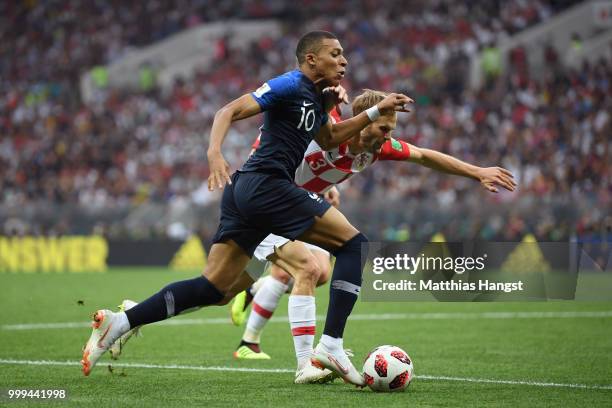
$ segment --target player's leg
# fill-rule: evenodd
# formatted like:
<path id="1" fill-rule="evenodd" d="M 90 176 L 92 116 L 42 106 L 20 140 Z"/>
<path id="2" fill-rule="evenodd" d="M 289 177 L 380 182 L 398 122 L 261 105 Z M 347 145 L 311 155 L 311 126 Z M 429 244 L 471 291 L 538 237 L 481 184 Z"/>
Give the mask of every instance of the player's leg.
<path id="1" fill-rule="evenodd" d="M 367 238 L 352 226 L 342 214 L 336 208 L 331 208 L 320 217 L 316 217 L 311 227 L 299 237 L 299 239 L 324 248 L 329 248 L 336 257 L 330 288 L 330 298 L 323 335 L 319 345 L 315 350 L 313 362 L 334 370 L 340 374 L 346 381 L 359 385 L 363 385 L 363 378 L 354 367 L 344 352 L 343 347 L 343 334 L 347 319 L 352 311 L 360 290 L 363 266 L 361 254 L 361 245 L 367 242 Z"/>
<path id="2" fill-rule="evenodd" d="M 249 291 L 250 295 L 254 297 L 259 289 L 261 288 L 270 277 L 269 278 L 269 275 L 260 278 L 251 285 L 247 290 Z M 268 271 L 271 267 L 272 263 L 269 262 L 268 265 L 267 269 Z M 290 279 L 288 283 L 290 286 L 292 283 L 292 279 Z"/>
<path id="3" fill-rule="evenodd" d="M 244 271 L 235 282 L 222 300 L 215 305 L 225 305 L 238 293 L 250 287 L 253 283 L 252 277 L 245 271 Z M 138 335 L 141 327 L 136 327 L 131 329 L 119 337 L 112 345 L 109 350 L 112 358 L 114 359 L 118 359 L 122 353 L 123 349 L 127 343 L 134 335 Z M 128 299 L 125 299 L 119 307 L 119 311 L 125 311 L 130 309 L 137 305 L 138 303 Z M 188 313 L 191 310 L 188 310 L 182 313 Z M 194 311 L 197 309 L 190 309 Z"/>
<path id="4" fill-rule="evenodd" d="M 98 360 L 111 345 L 120 337 L 131 329 L 147 324 L 163 320 L 189 310 L 219 303 L 224 299 L 224 294 L 231 289 L 236 279 L 245 268 L 250 258 L 244 250 L 233 241 L 228 241 L 214 244 L 211 249 L 206 267 L 201 276 L 192 279 L 171 283 L 155 294 L 125 312 L 114 313 L 108 310 L 99 310 L 94 314 L 93 329 L 92 334 L 84 349 L 82 364 L 84 374 L 88 375 Z"/>
<path id="5" fill-rule="evenodd" d="M 315 333 L 316 313 L 314 297 L 314 291 L 321 268 L 312 252 L 301 241 L 290 242 L 279 248 L 271 258 L 277 274 L 287 270 L 294 278 L 294 283 L 288 303 L 289 317 L 297 360 L 298 371 L 309 362 L 313 348 L 313 341 Z"/>
<path id="6" fill-rule="evenodd" d="M 251 285 L 244 290 L 235 295 L 231 303 L 230 314 L 232 323 L 236 326 L 242 326 L 247 319 L 247 310 L 258 290 L 264 285 L 267 280 L 272 278 L 269 276 L 259 278 Z"/>
<path id="7" fill-rule="evenodd" d="M 316 287 L 322 286 L 328 282 L 330 278 L 332 269 L 331 266 L 331 257 L 329 252 L 320 248 L 307 244 L 307 247 L 310 247 L 312 253 L 315 257 L 320 268 L 319 273 L 318 279 L 316 283 Z"/>
<path id="8" fill-rule="evenodd" d="M 122 353 L 123 349 L 127 343 L 132 337 L 140 335 L 140 327 L 132 328 L 120 336 L 111 346 L 109 350 L 112 359 L 118 359 Z M 120 305 L 118 305 L 118 309 L 120 312 L 124 312 L 139 304 L 129 299 L 124 299 Z"/>
<path id="9" fill-rule="evenodd" d="M 314 291 L 320 276 L 325 269 L 328 275 L 329 265 L 329 257 L 314 255 L 323 253 L 319 250 L 313 250 L 308 248 L 306 244 L 298 241 L 290 242 L 278 249 L 271 258 L 275 264 L 275 269 L 290 272 L 295 282 L 288 302 L 289 318 L 296 356 L 297 364 L 295 383 L 323 383 L 331 381 L 338 376 L 330 370 L 321 370 L 311 364 L 311 360 L 316 329 L 316 309 Z"/>
<path id="10" fill-rule="evenodd" d="M 246 359 L 261 358 L 255 354 L 262 353 L 260 346 L 262 332 L 270 317 L 274 313 L 280 299 L 287 289 L 293 275 L 295 280 L 289 301 L 289 319 L 291 324 L 298 367 L 303 365 L 303 361 L 310 359 L 313 347 L 315 320 L 314 288 L 327 282 L 330 272 L 330 261 L 328 252 L 312 245 L 296 242 L 286 243 L 269 256 L 275 263 L 271 264 L 270 275 L 261 281 L 261 285 L 254 297 L 252 310 L 241 342 L 233 356 Z M 306 332 L 306 328 L 312 329 L 312 333 Z M 284 270 L 291 270 L 291 275 Z M 304 312 L 309 316 L 305 318 Z"/>
<path id="11" fill-rule="evenodd" d="M 270 276 L 265 279 L 253 298 L 251 311 L 240 344 L 234 353 L 234 357 L 240 359 L 268 359 L 271 357 L 260 349 L 261 336 L 264 328 L 267 323 L 276 309 L 279 301 L 282 296 L 287 290 L 291 276 L 273 263 L 270 269 Z"/>
<path id="12" fill-rule="evenodd" d="M 266 353 L 262 353 L 259 345 L 263 328 L 274 312 L 282 295 L 287 291 L 291 275 L 296 276 L 297 288 L 294 284 L 294 289 L 299 294 L 312 294 L 314 283 L 319 273 L 317 261 L 303 243 L 293 242 L 286 238 L 271 234 L 257 247 L 254 254 L 259 260 L 271 260 L 270 276 L 262 283 L 253 300 L 253 306 L 241 343 L 234 354 L 235 358 L 248 359 L 254 359 L 269 358 Z M 285 271 L 289 271 L 290 275 Z"/>
<path id="13" fill-rule="evenodd" d="M 274 254 L 276 247 L 279 247 L 289 242 L 289 239 L 272 234 L 270 234 L 255 248 L 253 260 L 249 264 L 251 274 L 254 278 L 258 278 L 254 284 L 243 292 L 239 293 L 235 298 L 231 308 L 231 318 L 234 325 L 239 326 L 243 324 L 247 317 L 247 308 L 260 288 L 266 284 L 272 278 L 269 276 L 262 278 L 261 277 L 265 272 L 261 266 L 264 265 L 269 268 L 272 263 L 268 261 L 268 257 Z M 255 266 L 259 266 L 257 269 Z"/>
<path id="14" fill-rule="evenodd" d="M 294 345 L 298 367 L 304 367 L 309 363 L 312 356 L 314 345 L 314 340 L 316 333 L 316 304 L 314 294 L 315 288 L 324 284 L 328 281 L 331 270 L 330 263 L 330 257 L 328 252 L 314 246 L 308 245 L 310 250 L 317 262 L 318 268 L 317 276 L 306 276 L 305 280 L 309 285 L 307 291 L 312 293 L 312 296 L 306 293 L 302 293 L 294 288 L 290 295 L 288 305 L 288 314 Z M 305 372 L 303 375 L 306 378 Z"/>
<path id="15" fill-rule="evenodd" d="M 254 280 L 250 274 L 246 271 L 247 270 L 243 271 L 232 285 L 230 289 L 226 292 L 224 298 L 219 302 L 216 305 L 220 306 L 227 305 L 237 294 L 246 290 L 254 284 Z"/>
<path id="16" fill-rule="evenodd" d="M 269 197 L 270 217 L 274 219 L 271 228 L 272 232 L 290 239 L 304 241 L 331 251 L 337 257 L 330 287 L 330 300 L 324 332 L 321 342 L 314 351 L 313 362 L 334 370 L 347 381 L 359 385 L 363 385 L 363 379 L 344 352 L 342 338 L 347 319 L 351 312 L 360 289 L 362 269 L 361 258 L 361 244 L 367 241 L 366 237 L 353 227 L 342 214 L 319 196 L 305 191 L 288 182 L 283 185 L 279 182 L 275 185 L 277 198 L 281 193 L 284 200 L 275 200 Z M 268 221 L 263 216 L 260 221 Z"/>
<path id="17" fill-rule="evenodd" d="M 130 329 L 169 318 L 189 310 L 216 304 L 222 301 L 225 293 L 229 291 L 237 278 L 244 269 L 250 258 L 242 248 L 232 240 L 212 245 L 208 259 L 208 263 L 201 276 L 194 278 L 169 284 L 157 293 L 125 312 L 114 313 L 109 310 L 99 310 L 94 314 L 93 331 L 83 353 L 82 365 L 84 374 L 88 376 L 96 362 L 113 343 Z"/>
<path id="18" fill-rule="evenodd" d="M 276 254 L 276 262 L 288 271 L 292 271 L 295 281 L 288 303 L 288 314 L 297 362 L 295 383 L 311 383 L 315 382 L 322 383 L 334 380 L 338 376 L 331 371 L 318 369 L 311 364 L 311 360 L 313 353 L 314 338 L 316 333 L 316 306 L 314 292 L 321 274 L 329 274 L 329 258 L 320 250 L 311 250 L 302 242 L 296 241 L 281 248 Z"/>
<path id="19" fill-rule="evenodd" d="M 82 364 L 84 374 L 88 375 L 100 357 L 119 337 L 134 328 L 157 321 L 163 320 L 189 310 L 219 303 L 231 289 L 239 275 L 244 271 L 255 249 L 267 234 L 244 221 L 248 217 L 238 207 L 238 203 L 252 203 L 256 209 L 258 204 L 251 198 L 256 192 L 261 180 L 254 184 L 248 178 L 246 181 L 240 180 L 239 173 L 232 175 L 232 183 L 224 189 L 221 204 L 221 213 L 219 227 L 213 241 L 207 264 L 201 276 L 196 278 L 172 283 L 157 293 L 125 312 L 115 313 L 108 310 L 100 310 L 95 313 L 92 333 L 84 349 Z"/>
<path id="20" fill-rule="evenodd" d="M 272 273 L 278 275 L 276 280 L 269 276 L 264 279 L 257 279 L 258 288 L 255 294 L 251 293 L 252 299 L 256 301 L 247 323 L 246 328 L 240 343 L 234 353 L 234 357 L 240 359 L 270 359 L 269 355 L 262 352 L 259 345 L 260 341 L 261 331 L 275 309 L 279 299 L 287 289 L 286 281 L 290 277 L 284 277 L 285 273 L 281 271 Z M 286 244 L 290 240 L 270 233 L 257 247 L 254 251 L 254 259 L 249 263 L 251 276 L 255 279 L 263 274 L 263 268 L 255 268 L 254 265 L 272 264 L 266 259 L 274 252 L 276 247 Z M 231 314 L 232 322 L 236 325 L 241 325 L 246 318 L 246 308 L 251 301 L 248 291 L 242 291 L 235 299 L 231 308 Z M 252 287 L 246 290 L 252 291 Z M 256 295 L 258 300 L 254 299 Z"/>
<path id="21" fill-rule="evenodd" d="M 157 293 L 126 312 L 130 325 L 134 327 L 159 321 L 179 314 L 189 309 L 218 304 L 223 300 L 226 293 L 230 291 L 236 280 L 243 271 L 250 258 L 241 247 L 232 240 L 214 244 L 211 248 L 207 265 L 200 277 L 173 283 L 167 286 Z"/>
<path id="22" fill-rule="evenodd" d="M 314 294 L 318 279 L 324 268 L 330 269 L 327 261 L 320 262 L 315 252 L 308 249 L 304 243 L 297 241 L 288 243 L 277 250 L 272 259 L 278 269 L 290 272 L 295 281 L 288 302 L 288 315 L 292 332 L 298 367 L 302 367 L 311 359 L 316 326 L 316 310 Z"/>
<path id="23" fill-rule="evenodd" d="M 324 334 L 322 341 L 323 347 L 321 357 L 348 382 L 363 385 L 363 379 L 345 354 L 342 345 L 342 338 L 344 327 L 356 300 L 361 283 L 362 266 L 361 261 L 361 244 L 368 241 L 364 235 L 355 229 L 342 214 L 319 196 L 299 188 L 287 180 L 271 176 L 257 185 L 264 191 L 258 192 L 257 209 L 248 212 L 253 215 L 254 225 L 263 229 L 269 228 L 272 233 L 294 240 L 304 241 L 332 251 L 336 258 L 332 280 L 330 300 Z M 248 210 L 252 206 L 249 201 L 237 201 L 237 205 Z M 284 199 L 278 201 L 279 196 Z M 335 365 L 332 361 L 340 363 Z"/>

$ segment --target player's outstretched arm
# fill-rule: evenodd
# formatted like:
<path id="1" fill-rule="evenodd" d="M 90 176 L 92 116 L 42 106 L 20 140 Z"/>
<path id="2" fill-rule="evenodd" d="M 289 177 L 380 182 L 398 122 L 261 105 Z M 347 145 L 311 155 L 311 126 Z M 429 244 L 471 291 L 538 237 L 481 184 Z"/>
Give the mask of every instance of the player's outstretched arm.
<path id="1" fill-rule="evenodd" d="M 350 138 L 357 134 L 372 122 L 382 115 L 390 114 L 394 111 L 399 112 L 410 112 L 406 105 L 413 103 L 412 99 L 402 94 L 391 93 L 375 106 L 351 118 L 332 125 L 329 120 L 325 126 L 322 126 L 315 138 L 316 142 L 325 150 L 329 150 L 338 146 Z"/>
<path id="2" fill-rule="evenodd" d="M 215 114 L 210 137 L 210 142 L 207 155 L 209 163 L 210 173 L 208 180 L 208 187 L 211 192 L 216 188 L 222 189 L 226 182 L 231 183 L 229 175 L 229 166 L 221 152 L 221 148 L 230 126 L 232 122 L 250 117 L 261 112 L 260 106 L 250 94 L 246 94 L 224 106 Z"/>
<path id="3" fill-rule="evenodd" d="M 409 144 L 410 156 L 407 161 L 414 162 L 441 172 L 462 176 L 478 180 L 484 188 L 491 192 L 498 193 L 497 184 L 509 191 L 514 191 L 517 185 L 511 172 L 501 167 L 480 167 L 467 163 L 449 155 L 431 149 L 419 148 Z"/>

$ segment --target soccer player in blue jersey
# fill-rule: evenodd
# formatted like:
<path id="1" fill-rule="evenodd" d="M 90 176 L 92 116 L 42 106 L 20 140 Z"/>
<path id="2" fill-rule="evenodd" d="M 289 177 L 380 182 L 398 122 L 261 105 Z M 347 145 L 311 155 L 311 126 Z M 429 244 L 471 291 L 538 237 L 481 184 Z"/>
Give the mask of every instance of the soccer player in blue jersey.
<path id="1" fill-rule="evenodd" d="M 310 243 L 329 250 L 336 258 L 331 285 L 329 306 L 323 336 L 313 355 L 313 363 L 337 372 L 345 381 L 362 386 L 364 380 L 343 350 L 343 332 L 360 290 L 362 270 L 361 245 L 368 241 L 342 214 L 319 196 L 296 186 L 293 177 L 309 143 L 313 138 L 325 150 L 338 146 L 380 116 L 395 111 L 407 112 L 406 105 L 413 101 L 403 94 L 390 94 L 376 105 L 348 120 L 332 125 L 327 114 L 337 103 L 348 102 L 345 91 L 339 85 L 348 64 L 340 43 L 333 34 L 323 31 L 314 31 L 303 36 L 298 43 L 296 52 L 299 68 L 268 81 L 255 91 L 231 102 L 217 112 L 212 126 L 208 156 L 210 168 L 209 189 L 225 187 L 222 198 L 220 222 L 202 277 L 171 283 L 149 298 L 125 312 L 114 313 L 108 310 L 98 310 L 94 315 L 93 330 L 83 352 L 82 365 L 84 374 L 88 375 L 100 357 L 119 337 L 140 326 L 169 318 L 189 310 L 220 303 L 241 275 L 259 243 L 270 233 Z M 261 145 L 240 170 L 229 176 L 229 167 L 221 152 L 221 146 L 232 122 L 250 117 L 264 111 Z"/>

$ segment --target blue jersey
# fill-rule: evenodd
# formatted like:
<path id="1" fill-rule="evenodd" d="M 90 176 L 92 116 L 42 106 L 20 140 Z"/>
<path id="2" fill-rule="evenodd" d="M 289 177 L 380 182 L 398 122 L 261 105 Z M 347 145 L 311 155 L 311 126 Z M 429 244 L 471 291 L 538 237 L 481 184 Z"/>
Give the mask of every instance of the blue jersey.
<path id="1" fill-rule="evenodd" d="M 251 94 L 259 104 L 264 114 L 264 123 L 261 130 L 261 144 L 256 151 L 241 168 L 240 172 L 255 172 L 281 175 L 293 181 L 296 170 L 303 158 L 307 147 L 310 142 L 319 131 L 320 127 L 326 124 L 328 119 L 327 114 L 324 110 L 321 95 L 317 90 L 314 83 L 300 71 L 296 69 L 268 81 L 257 90 Z"/>

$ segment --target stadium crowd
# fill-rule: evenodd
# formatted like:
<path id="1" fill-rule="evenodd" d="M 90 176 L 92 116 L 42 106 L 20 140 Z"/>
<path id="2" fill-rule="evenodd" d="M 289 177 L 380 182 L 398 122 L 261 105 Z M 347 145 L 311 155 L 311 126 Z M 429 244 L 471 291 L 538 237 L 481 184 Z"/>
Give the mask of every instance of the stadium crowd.
<path id="1" fill-rule="evenodd" d="M 440 150 L 480 165 L 502 165 L 518 176 L 519 192 L 492 196 L 478 189 L 472 181 L 435 174 L 402 164 L 382 164 L 355 178 L 342 189 L 345 203 L 363 202 L 383 194 L 388 201 L 427 201 L 440 211 L 484 206 L 522 207 L 507 211 L 501 216 L 483 220 L 476 214 L 461 221 L 470 225 L 448 224 L 447 233 L 456 238 L 519 239 L 529 231 L 544 239 L 565 239 L 572 235 L 611 233 L 612 177 L 609 167 L 612 126 L 612 61 L 605 60 L 571 71 L 560 66 L 559 50 L 545 49 L 551 72 L 539 79 L 529 78 L 520 48 L 512 53 L 509 75 L 492 74 L 481 90 L 473 91 L 467 87 L 469 57 L 509 35 L 552 16 L 555 12 L 574 3 L 542 0 L 476 1 L 468 5 L 450 1 L 385 2 L 309 1 L 309 8 L 295 2 L 231 0 L 212 7 L 209 1 L 135 3 L 114 1 L 6 2 L 0 6 L 4 20 L 0 56 L 0 208 L 22 208 L 33 203 L 77 204 L 92 210 L 119 207 L 134 207 L 144 203 L 191 203 L 203 207 L 219 199 L 207 192 L 204 184 L 208 175 L 205 151 L 214 113 L 220 106 L 273 76 L 294 67 L 293 47 L 302 32 L 319 27 L 339 34 L 350 64 L 344 85 L 354 97 L 363 87 L 404 92 L 416 99 L 414 113 L 400 120 L 395 136 L 415 144 Z M 214 66 L 186 80 L 177 79 L 171 93 L 152 88 L 130 93 L 106 88 L 92 105 L 82 103 L 78 88 L 79 76 L 96 65 L 114 62 L 132 48 L 149 44 L 194 25 L 230 18 L 282 18 L 289 23 L 282 38 L 260 38 L 244 52 L 231 49 L 228 41 L 220 43 Z M 234 125 L 225 147 L 226 157 L 235 170 L 245 160 L 260 123 L 255 118 Z M 386 224 L 366 231 L 374 238 L 405 239 L 404 229 L 417 229 L 407 213 L 390 209 Z M 577 206 L 573 214 L 542 211 L 554 202 Z M 53 232 L 53 224 L 32 229 Z M 355 208 L 357 220 L 365 213 Z"/>

